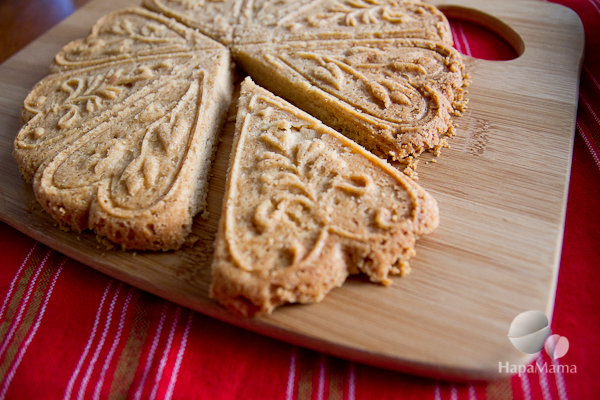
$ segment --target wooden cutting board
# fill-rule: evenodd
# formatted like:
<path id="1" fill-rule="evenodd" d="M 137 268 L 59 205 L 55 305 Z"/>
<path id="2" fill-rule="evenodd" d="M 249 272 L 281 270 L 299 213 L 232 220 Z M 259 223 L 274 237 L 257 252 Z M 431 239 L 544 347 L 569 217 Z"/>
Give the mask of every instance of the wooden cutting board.
<path id="1" fill-rule="evenodd" d="M 208 220 L 196 217 L 193 232 L 201 238 L 196 248 L 160 253 L 109 250 L 99 245 L 93 233 L 62 232 L 35 201 L 30 185 L 22 180 L 12 157 L 13 140 L 20 127 L 19 116 L 22 102 L 31 87 L 45 75 L 54 54 L 68 41 L 85 36 L 96 19 L 114 9 L 140 3 L 134 0 L 95 0 L 0 66 L 0 219 L 45 244 L 104 273 L 202 313 L 268 336 L 345 358 L 392 369 L 439 378 L 458 379 L 489 379 L 499 377 L 499 363 L 522 364 L 533 358 L 517 351 L 506 337 L 513 317 L 526 310 L 539 310 L 552 315 L 562 240 L 575 122 L 579 73 L 583 50 L 583 27 L 575 13 L 561 6 L 540 1 L 512 0 L 507 1 L 481 0 L 435 1 L 447 14 L 478 22 L 501 33 L 522 55 L 515 60 L 496 62 L 466 58 L 473 79 L 468 112 L 458 120 L 458 134 L 435 163 L 427 163 L 431 158 L 426 154 L 419 167 L 420 183 L 436 197 L 440 206 L 441 226 L 418 243 L 411 276 L 395 279 L 392 287 L 382 287 L 354 277 L 317 305 L 280 307 L 272 316 L 251 319 L 234 317 L 208 297 L 213 242 L 219 217 L 234 123 L 228 122 L 214 165 L 214 175 L 210 183 Z"/>

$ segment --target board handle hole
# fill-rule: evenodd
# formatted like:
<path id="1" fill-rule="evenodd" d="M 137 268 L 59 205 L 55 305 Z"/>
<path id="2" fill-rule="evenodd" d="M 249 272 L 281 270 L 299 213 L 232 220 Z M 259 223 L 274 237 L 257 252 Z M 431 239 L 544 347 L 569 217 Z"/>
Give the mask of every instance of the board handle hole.
<path id="1" fill-rule="evenodd" d="M 516 59 L 524 53 L 525 45 L 520 35 L 509 26 L 497 18 L 483 12 L 474 9 L 458 6 L 447 5 L 438 7 L 446 16 L 450 23 L 454 40 L 454 46 L 462 53 L 475 58 L 489 60 L 509 60 Z"/>

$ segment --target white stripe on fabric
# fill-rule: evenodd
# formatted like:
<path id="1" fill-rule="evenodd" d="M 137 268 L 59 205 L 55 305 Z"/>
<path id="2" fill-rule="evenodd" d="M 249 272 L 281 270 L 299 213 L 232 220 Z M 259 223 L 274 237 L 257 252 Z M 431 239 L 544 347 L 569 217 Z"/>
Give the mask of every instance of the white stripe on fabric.
<path id="1" fill-rule="evenodd" d="M 453 385 L 451 387 L 450 396 L 451 400 L 458 400 L 458 392 L 457 388 Z"/>
<path id="2" fill-rule="evenodd" d="M 0 310 L 0 321 L 4 314 L 6 308 L 9 303 L 9 300 L 20 275 L 25 266 L 26 266 L 31 255 L 37 246 L 37 241 L 30 250 L 14 277 L 10 285 L 1 309 Z"/>
<path id="3" fill-rule="evenodd" d="M 595 121 L 599 126 L 600 128 L 600 119 L 591 105 L 587 100 L 582 94 L 580 94 L 580 98 L 588 110 L 589 110 L 593 117 Z"/>
<path id="4" fill-rule="evenodd" d="M 560 363 L 558 359 L 552 361 L 556 368 L 555 369 L 555 376 L 558 394 L 560 400 L 568 400 L 568 396 L 566 387 L 566 383 L 560 367 Z"/>
<path id="5" fill-rule="evenodd" d="M 579 132 L 590 152 L 595 162 L 599 169 L 600 169 L 600 159 L 594 150 L 594 149 L 589 139 L 585 133 L 579 122 L 577 122 L 576 125 Z"/>
<path id="6" fill-rule="evenodd" d="M 472 52 L 470 47 L 466 36 L 464 32 L 464 30 L 462 24 L 459 24 L 458 29 L 459 32 L 465 46 L 465 50 L 467 55 L 472 56 Z"/>
<path id="7" fill-rule="evenodd" d="M 190 329 L 192 324 L 193 312 L 190 311 L 187 323 L 185 329 L 177 356 L 175 365 L 171 374 L 171 376 L 165 396 L 164 400 L 171 400 L 174 392 L 175 385 L 177 381 L 178 375 L 181 365 L 185 351 L 189 334 Z"/>
<path id="8" fill-rule="evenodd" d="M 590 2 L 592 5 L 596 10 L 600 15 L 600 7 L 594 0 L 590 0 Z"/>
<path id="9" fill-rule="evenodd" d="M 31 295 L 35 286 L 40 273 L 44 268 L 47 261 L 52 251 L 50 250 L 46 255 L 37 269 L 34 275 L 31 279 L 29 283 L 25 298 L 21 302 L 18 314 L 17 315 L 11 324 L 11 328 L 9 332 L 5 337 L 2 343 L 2 347 L 0 349 L 0 357 L 3 356 L 19 326 L 24 313 L 27 308 Z"/>
<path id="10" fill-rule="evenodd" d="M 477 400 L 477 396 L 475 388 L 472 384 L 470 384 L 468 390 L 468 392 L 469 400 Z"/>
<path id="11" fill-rule="evenodd" d="M 596 79 L 592 72 L 587 67 L 584 67 L 585 72 L 587 73 L 594 84 L 599 91 L 600 89 L 600 84 Z"/>
<path id="12" fill-rule="evenodd" d="M 544 361 L 541 353 L 538 353 L 536 360 L 539 379 L 539 383 L 542 390 L 542 396 L 544 400 L 552 400 L 553 397 L 550 392 L 549 383 L 547 373 L 543 367 L 543 363 Z"/>
<path id="13" fill-rule="evenodd" d="M 455 39 L 455 47 L 459 52 L 464 54 L 463 46 L 461 45 L 460 41 L 461 39 L 454 26 L 454 24 L 451 24 L 451 30 L 452 34 Z"/>
<path id="14" fill-rule="evenodd" d="M 286 400 L 293 400 L 295 391 L 295 381 L 296 367 L 297 351 L 297 347 L 293 345 L 292 349 L 288 374 L 288 378 L 286 390 Z"/>
<path id="15" fill-rule="evenodd" d="M 576 125 L 580 133 L 592 155 L 598 167 L 600 168 L 600 161 L 598 155 L 593 146 L 590 139 L 584 131 L 579 122 L 577 120 Z M 591 105 L 584 97 L 581 93 L 579 97 L 581 101 L 590 112 L 595 121 L 598 125 L 600 130 L 600 119 L 593 109 Z"/>
<path id="16" fill-rule="evenodd" d="M 96 314 L 92 330 L 89 337 L 83 352 L 73 373 L 70 379 L 65 392 L 63 399 L 66 400 L 70 399 L 75 382 L 80 372 L 86 357 L 89 352 L 96 335 L 103 307 L 109 291 L 113 283 L 114 279 L 111 279 L 108 284 L 103 294 L 99 305 Z"/>
<path id="17" fill-rule="evenodd" d="M 155 400 L 158 390 L 170 353 L 175 332 L 178 325 L 182 307 L 178 306 L 168 337 L 167 344 L 163 352 L 161 359 L 159 363 L 159 367 L 155 378 L 155 382 L 150 396 L 150 400 Z"/>
<path id="18" fill-rule="evenodd" d="M 348 400 L 355 400 L 356 396 L 356 378 L 355 365 L 352 361 L 352 363 L 350 363 L 349 380 L 348 385 Z"/>
<path id="19" fill-rule="evenodd" d="M 319 367 L 319 375 L 317 391 L 317 400 L 324 400 L 325 382 L 325 356 L 323 353 L 320 358 Z"/>
<path id="20" fill-rule="evenodd" d="M 118 286 L 113 296 L 111 303 L 110 302 L 108 313 L 105 321 L 104 328 L 97 346 L 95 351 L 89 364 L 81 384 L 78 394 L 78 400 L 83 400 L 90 379 L 94 369 L 95 369 L 95 365 L 104 346 L 108 332 L 112 323 L 112 317 L 117 299 L 118 299 L 121 289 L 123 285 L 122 282 L 119 282 Z"/>
<path id="21" fill-rule="evenodd" d="M 29 346 L 33 340 L 40 326 L 48 304 L 58 278 L 62 270 L 66 260 L 66 258 L 58 268 L 56 272 L 45 296 L 44 301 L 32 330 L 30 331 L 26 340 L 21 348 L 4 381 L 2 389 L 0 392 L 0 400 L 4 399 L 16 372 Z"/>
<path id="22" fill-rule="evenodd" d="M 438 382 L 437 381 L 434 390 L 434 400 L 441 400 L 442 396 L 441 395 L 441 390 L 440 386 Z"/>
<path id="23" fill-rule="evenodd" d="M 141 398 L 145 383 L 150 371 L 154 357 L 161 335 L 165 319 L 166 319 L 168 302 L 165 302 L 163 308 L 159 323 L 156 330 L 148 357 L 146 363 L 142 378 L 135 393 L 135 400 L 140 400 Z"/>
<path id="24" fill-rule="evenodd" d="M 115 338 L 108 354 L 103 365 L 99 379 L 94 390 L 94 394 L 93 399 L 95 400 L 99 399 L 102 387 L 104 383 L 105 377 L 121 338 L 125 323 L 127 312 L 132 295 L 134 291 L 134 287 L 130 287 L 129 291 L 122 309 L 117 332 Z"/>
<path id="25" fill-rule="evenodd" d="M 518 374 L 518 376 L 521 381 L 521 386 L 524 400 L 532 400 L 531 385 L 530 387 L 529 377 L 527 372 L 523 372 L 525 373 Z"/>

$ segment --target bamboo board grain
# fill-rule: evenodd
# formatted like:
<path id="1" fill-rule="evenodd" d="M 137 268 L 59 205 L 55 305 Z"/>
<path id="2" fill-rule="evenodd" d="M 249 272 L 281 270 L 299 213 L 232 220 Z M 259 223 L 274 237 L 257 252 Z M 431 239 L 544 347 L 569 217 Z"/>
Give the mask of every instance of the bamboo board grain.
<path id="1" fill-rule="evenodd" d="M 419 182 L 438 199 L 442 225 L 418 243 L 411 276 L 395 279 L 392 287 L 382 287 L 353 278 L 318 305 L 282 307 L 269 317 L 247 319 L 232 316 L 208 298 L 212 245 L 218 221 L 234 124 L 227 123 L 214 165 L 208 201 L 209 219 L 196 218 L 193 231 L 201 239 L 195 248 L 166 253 L 126 252 L 101 248 L 92 233 L 62 232 L 35 201 L 30 185 L 22 180 L 11 155 L 13 140 L 20 127 L 19 116 L 21 105 L 30 88 L 45 75 L 53 56 L 67 41 L 85 36 L 97 18 L 112 10 L 139 2 L 132 0 L 95 0 L 0 66 L 0 218 L 28 235 L 69 256 L 114 277 L 205 314 L 260 333 L 331 354 L 387 368 L 434 377 L 465 380 L 499 378 L 498 363 L 523 364 L 532 358 L 513 348 L 506 335 L 513 317 L 526 310 L 539 310 L 552 315 L 561 247 L 574 131 L 579 73 L 583 50 L 583 28 L 575 12 L 558 5 L 532 0 L 479 0 L 433 1 L 448 14 L 474 20 L 502 33 L 522 55 L 513 61 L 495 62 L 466 58 L 473 78 L 468 112 L 458 120 L 458 134 L 436 163 L 427 163 L 428 155 L 421 160 Z"/>

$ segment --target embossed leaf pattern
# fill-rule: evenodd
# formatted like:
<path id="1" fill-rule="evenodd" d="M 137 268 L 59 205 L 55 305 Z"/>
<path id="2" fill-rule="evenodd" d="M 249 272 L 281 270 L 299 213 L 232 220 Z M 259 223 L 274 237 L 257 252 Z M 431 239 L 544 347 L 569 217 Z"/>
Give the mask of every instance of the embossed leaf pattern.
<path id="1" fill-rule="evenodd" d="M 26 110 L 30 115 L 30 131 L 26 127 L 19 133 L 16 143 L 16 154 L 31 157 L 30 149 L 41 149 L 38 153 L 39 159 L 31 159 L 31 172 L 25 169 L 24 174 L 32 174 L 45 157 L 52 159 L 71 145 L 76 146 L 90 156 L 83 164 L 70 156 L 68 162 L 58 168 L 61 178 L 57 180 L 63 188 L 78 187 L 123 174 L 121 181 L 126 189 L 123 193 L 128 197 L 135 196 L 142 191 L 150 191 L 157 184 L 159 175 L 170 176 L 169 170 L 176 171 L 181 157 L 175 154 L 184 147 L 192 126 L 175 113 L 167 120 L 164 114 L 180 103 L 188 104 L 198 86 L 193 79 L 179 90 L 168 89 L 169 93 L 162 96 L 162 102 L 152 100 L 165 84 L 161 76 L 170 75 L 173 67 L 159 60 L 145 65 L 125 62 L 113 64 L 107 67 L 97 67 L 86 74 L 71 72 L 55 76 L 64 77 L 46 88 L 40 85 L 40 93 L 34 93 L 35 102 L 26 103 Z M 126 129 L 117 123 L 107 131 L 108 125 L 101 124 L 94 128 L 95 121 L 109 120 L 126 114 L 133 118 Z M 162 155 L 152 152 L 155 147 L 160 149 L 160 153 L 166 155 L 171 165 L 161 167 L 157 161 Z M 160 193 L 166 189 L 163 184 L 156 186 L 155 198 L 160 198 Z M 148 204 L 152 201 L 147 194 L 143 204 Z M 142 145 L 150 140 L 158 146 Z M 142 151 L 133 158 L 136 147 Z M 78 171 L 71 175 L 67 171 L 74 168 Z M 78 129 L 82 124 L 89 127 L 84 130 Z M 131 107 L 125 111 L 127 103 Z"/>
<path id="2" fill-rule="evenodd" d="M 300 221 L 299 214 L 305 211 L 311 212 L 316 207 L 316 198 L 313 186 L 305 168 L 306 158 L 299 155 L 294 158 L 294 153 L 299 150 L 292 142 L 291 124 L 285 120 L 278 120 L 264 125 L 260 139 L 275 151 L 267 151 L 260 158 L 257 164 L 263 174 L 274 177 L 268 184 L 285 191 L 288 195 L 278 196 L 272 200 L 267 198 L 256 210 L 254 221 L 262 232 L 272 225 L 267 221 L 275 221 L 282 217 L 286 217 L 293 221 Z M 277 215 L 269 215 L 267 210 L 273 208 L 271 214 Z"/>
<path id="3" fill-rule="evenodd" d="M 117 123 L 111 126 L 102 125 L 83 137 L 61 153 L 66 155 L 66 159 L 57 162 L 53 183 L 64 190 L 91 187 L 103 181 L 110 181 L 110 201 L 117 207 L 124 209 L 132 209 L 151 206 L 161 199 L 171 187 L 184 159 L 192 127 L 179 116 L 181 110 L 193 104 L 198 92 L 198 81 L 184 75 L 180 80 L 192 82 L 171 93 L 162 95 L 160 100 L 151 101 L 152 97 L 140 99 L 138 107 L 133 108 L 129 122 L 125 124 Z"/>
<path id="4" fill-rule="evenodd" d="M 386 21 L 393 24 L 403 23 L 412 18 L 404 12 L 395 9 L 391 6 L 380 1 L 372 0 L 346 0 L 344 1 L 337 1 L 329 8 L 327 13 L 314 15 L 307 17 L 307 22 L 313 26 L 325 27 L 329 24 L 335 23 L 352 27 L 362 25 L 377 24 Z M 416 13 L 420 9 L 416 8 Z"/>
<path id="5" fill-rule="evenodd" d="M 383 104 L 386 109 L 391 105 L 391 100 L 388 92 L 386 88 L 374 80 L 366 82 L 366 86 L 369 90 L 375 99 L 379 100 Z"/>
<path id="6" fill-rule="evenodd" d="M 342 71 L 335 63 L 331 62 L 327 62 L 324 66 L 318 66 L 313 69 L 312 74 L 318 79 L 334 87 L 339 90 L 344 85 L 345 81 L 344 73 Z"/>
<path id="7" fill-rule="evenodd" d="M 106 62 L 106 58 L 115 59 L 126 59 L 136 55 L 143 55 L 158 54 L 175 51 L 184 51 L 190 43 L 190 38 L 176 29 L 170 29 L 165 24 L 168 20 L 144 10 L 138 10 L 132 13 L 126 10 L 121 13 L 120 18 L 102 19 L 94 26 L 91 33 L 87 38 L 74 41 L 67 45 L 55 58 L 55 64 L 50 68 L 55 72 L 60 70 L 77 68 L 87 65 L 92 65 Z"/>
<path id="8" fill-rule="evenodd" d="M 232 160 L 228 179 L 225 211 L 217 239 L 213 272 L 216 276 L 210 293 L 224 304 L 246 315 L 267 311 L 286 302 L 312 303 L 320 301 L 326 293 L 343 282 L 349 274 L 364 273 L 374 282 L 390 284 L 389 275 L 408 273 L 409 267 L 407 261 L 414 253 L 415 234 L 425 233 L 416 222 L 415 202 L 433 201 L 417 186 L 388 165 L 332 130 L 247 80 L 242 85 Z M 424 223 L 436 225 L 436 208 Z M 259 94 L 248 95 L 248 86 Z"/>
<path id="9" fill-rule="evenodd" d="M 123 19 L 115 22 L 106 28 L 106 32 L 118 37 L 112 38 L 111 42 L 106 42 L 106 39 L 98 38 L 93 38 L 88 43 L 94 44 L 99 39 L 105 46 L 109 44 L 114 44 L 118 41 L 123 41 L 123 36 L 135 41 L 150 43 L 163 43 L 176 41 L 177 42 L 183 42 L 184 38 L 173 37 L 172 32 L 169 32 L 164 25 L 150 21 L 146 21 L 143 23 L 137 23 L 128 18 Z"/>
<path id="10" fill-rule="evenodd" d="M 26 120 L 30 120 L 37 115 L 37 120 L 48 121 L 46 128 L 33 127 L 28 135 L 19 134 L 17 138 L 17 147 L 29 145 L 39 146 L 48 140 L 56 140 L 62 136 L 68 137 L 67 131 L 77 126 L 83 121 L 89 121 L 122 102 L 132 93 L 137 82 L 147 82 L 156 76 L 156 71 L 164 69 L 160 65 L 137 67 L 130 65 L 117 68 L 99 69 L 94 73 L 81 76 L 74 74 L 67 74 L 63 81 L 57 81 L 58 90 L 45 93 L 40 86 L 40 92 L 35 92 L 28 98 L 35 98 L 34 103 L 26 99 L 24 108 L 27 113 Z"/>
<path id="11" fill-rule="evenodd" d="M 263 124 L 260 140 L 270 149 L 259 156 L 256 165 L 262 177 L 263 192 L 274 193 L 255 208 L 253 221 L 259 232 L 263 233 L 271 229 L 277 229 L 277 224 L 283 217 L 305 230 L 308 225 L 318 230 L 329 224 L 329 217 L 321 211 L 335 207 L 332 199 L 337 196 L 331 192 L 337 190 L 346 195 L 355 198 L 359 203 L 362 196 L 371 194 L 375 187 L 372 177 L 362 174 L 347 174 L 342 172 L 351 169 L 339 152 L 321 138 L 302 140 L 306 127 L 292 125 L 287 119 L 277 119 Z M 339 226 L 332 229 L 341 232 L 346 228 Z M 313 221 L 312 225 L 305 222 L 308 220 Z"/>
<path id="12" fill-rule="evenodd" d="M 371 103 L 382 109 L 389 109 L 393 104 L 410 108 L 417 107 L 413 99 L 418 93 L 419 84 L 411 83 L 410 75 L 425 77 L 428 71 L 418 62 L 427 63 L 421 59 L 413 62 L 396 60 L 393 55 L 389 55 L 375 49 L 353 49 L 348 56 L 325 55 L 314 52 L 298 52 L 284 56 L 288 63 L 300 72 L 307 71 L 309 77 L 313 78 L 314 82 L 324 87 L 328 86 L 334 89 L 334 93 L 341 93 L 346 86 L 360 88 L 360 84 L 372 99 Z M 293 60 L 296 59 L 304 60 L 316 66 L 307 68 Z"/>

